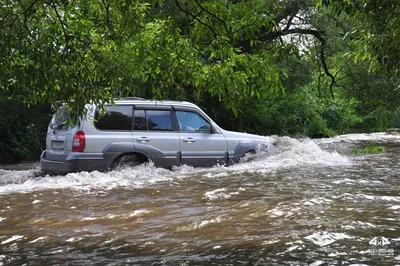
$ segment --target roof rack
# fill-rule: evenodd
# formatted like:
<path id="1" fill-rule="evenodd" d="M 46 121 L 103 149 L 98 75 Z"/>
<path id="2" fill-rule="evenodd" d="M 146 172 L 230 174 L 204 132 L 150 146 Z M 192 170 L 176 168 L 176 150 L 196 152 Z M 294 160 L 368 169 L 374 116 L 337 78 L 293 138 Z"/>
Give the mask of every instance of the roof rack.
<path id="1" fill-rule="evenodd" d="M 125 98 L 120 98 L 122 99 L 137 100 L 147 100 L 145 98 L 137 97 L 123 97 Z"/>

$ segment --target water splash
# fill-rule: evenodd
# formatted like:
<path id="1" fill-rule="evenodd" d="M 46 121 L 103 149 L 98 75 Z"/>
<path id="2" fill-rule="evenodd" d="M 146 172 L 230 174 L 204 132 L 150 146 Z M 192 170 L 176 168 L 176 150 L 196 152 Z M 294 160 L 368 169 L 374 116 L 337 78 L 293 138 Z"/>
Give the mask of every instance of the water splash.
<path id="1" fill-rule="evenodd" d="M 91 172 L 70 173 L 64 176 L 48 176 L 34 177 L 38 169 L 20 171 L 4 170 L 0 170 L 0 194 L 21 193 L 51 189 L 69 189 L 88 192 L 95 190 L 109 190 L 122 187 L 131 188 L 138 188 L 150 185 L 159 182 L 165 182 L 173 180 L 179 180 L 198 175 L 211 178 L 220 177 L 228 177 L 238 174 L 247 172 L 274 172 L 292 167 L 301 166 L 330 166 L 345 165 L 350 162 L 347 158 L 335 152 L 330 152 L 322 150 L 314 141 L 307 139 L 303 140 L 299 140 L 287 137 L 274 137 L 275 145 L 266 150 L 244 157 L 241 163 L 228 167 L 220 166 L 216 166 L 212 168 L 195 168 L 188 166 L 175 167 L 172 171 L 160 168 L 156 168 L 152 163 L 142 165 L 132 168 L 126 168 L 115 171 L 103 173 L 95 171 Z"/>
<path id="2" fill-rule="evenodd" d="M 349 143 L 354 142 L 366 141 L 383 142 L 388 142 L 386 141 L 395 142 L 400 142 L 400 134 L 392 134 L 381 132 L 377 133 L 369 133 L 351 134 L 347 134 L 338 136 L 331 138 L 321 139 L 314 141 L 318 144 L 325 143 L 330 143 L 345 142 Z"/>

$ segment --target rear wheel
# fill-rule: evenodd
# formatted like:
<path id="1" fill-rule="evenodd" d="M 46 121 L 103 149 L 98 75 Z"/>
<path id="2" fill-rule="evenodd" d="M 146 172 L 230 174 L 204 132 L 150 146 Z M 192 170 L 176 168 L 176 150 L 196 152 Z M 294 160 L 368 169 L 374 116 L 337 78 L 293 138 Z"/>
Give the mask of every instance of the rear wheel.
<path id="1" fill-rule="evenodd" d="M 144 155 L 138 154 L 124 154 L 115 159 L 113 163 L 112 164 L 111 170 L 113 170 L 124 167 L 134 167 L 142 164 L 148 161 L 148 160 Z"/>

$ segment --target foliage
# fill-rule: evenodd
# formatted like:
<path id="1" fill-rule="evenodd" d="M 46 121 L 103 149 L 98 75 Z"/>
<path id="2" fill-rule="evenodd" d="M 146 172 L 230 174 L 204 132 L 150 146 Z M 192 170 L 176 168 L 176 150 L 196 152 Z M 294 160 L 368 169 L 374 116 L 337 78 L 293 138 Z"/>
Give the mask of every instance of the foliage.
<path id="1" fill-rule="evenodd" d="M 396 109 L 392 114 L 392 122 L 391 127 L 394 128 L 400 128 L 400 107 Z"/>
<path id="2" fill-rule="evenodd" d="M 20 102 L 0 100 L 0 164 L 17 162 L 21 160 L 37 160 L 41 152 L 44 148 L 47 126 L 50 118 L 48 106 L 40 106 L 28 109 L 24 107 Z"/>
<path id="3" fill-rule="evenodd" d="M 350 154 L 369 154 L 382 153 L 386 151 L 385 147 L 381 146 L 374 142 L 369 142 L 361 148 L 357 149 L 352 149 L 347 152 Z"/>
<path id="4" fill-rule="evenodd" d="M 114 98 L 132 96 L 192 101 L 198 104 L 224 128 L 267 135 L 278 134 L 319 137 L 345 133 L 353 130 L 382 131 L 390 127 L 400 127 L 400 80 L 399 75 L 400 1 L 380 0 L 335 1 L 331 0 L 259 0 L 245 1 L 223 0 L 144 0 L 137 1 L 93 0 L 58 1 L 52 0 L 4 0 L 0 9 L 0 119 L 2 160 L 10 161 L 37 156 L 41 148 L 48 116 L 36 111 L 56 100 L 64 100 L 71 110 L 71 120 L 77 121 L 88 101 L 100 104 L 112 102 Z M 23 119 L 28 112 L 22 104 L 33 107 L 30 121 Z M 15 123 L 12 112 L 21 118 Z"/>
<path id="5" fill-rule="evenodd" d="M 356 102 L 351 100 L 349 101 L 345 99 L 321 100 L 318 96 L 318 92 L 311 88 L 304 87 L 294 92 L 277 95 L 273 97 L 266 97 L 262 99 L 253 99 L 242 106 L 242 113 L 237 117 L 233 117 L 228 113 L 223 111 L 212 99 L 208 99 L 205 103 L 200 103 L 205 109 L 222 127 L 232 130 L 237 130 L 266 135 L 272 135 L 276 134 L 281 135 L 325 137 L 346 132 L 359 123 L 361 119 L 355 113 Z"/>
<path id="6" fill-rule="evenodd" d="M 288 16 L 310 6 L 311 1 L 249 1 L 233 1 L 225 4 L 221 1 L 126 1 L 122 2 L 114 0 L 102 1 L 86 0 L 68 1 L 20 0 L 5 0 L 0 12 L 0 84 L 7 98 L 21 100 L 29 105 L 61 99 L 65 100 L 72 110 L 71 117 L 76 121 L 83 109 L 84 104 L 90 101 L 100 104 L 122 96 L 139 95 L 155 98 L 175 98 L 191 90 L 198 96 L 208 93 L 219 98 L 226 108 L 237 114 L 242 100 L 246 97 L 281 90 L 281 72 L 276 66 L 278 56 L 297 50 L 295 46 L 283 43 L 277 45 L 280 36 L 294 33 L 281 31 L 277 25 Z"/>
<path id="7" fill-rule="evenodd" d="M 355 127 L 360 124 L 362 120 L 356 112 L 356 108 L 359 103 L 355 99 L 342 97 L 338 97 L 334 99 L 319 99 L 320 112 L 321 116 L 326 122 L 328 128 L 332 130 L 338 134 L 342 134 L 349 131 L 351 128 Z"/>
<path id="8" fill-rule="evenodd" d="M 376 70 L 382 67 L 395 71 L 400 68 L 400 60 L 398 54 L 400 35 L 400 27 L 398 26 L 400 21 L 400 2 L 389 0 L 365 0 L 347 1 L 325 0 L 319 0 L 317 7 L 326 6 L 339 15 L 344 15 L 357 21 L 355 24 L 349 24 L 345 32 L 344 38 L 355 44 L 355 49 L 347 54 L 353 58 L 355 62 L 367 60 L 369 62 L 371 70 Z"/>
<path id="9" fill-rule="evenodd" d="M 313 138 L 321 138 L 334 136 L 335 134 L 332 130 L 327 127 L 327 123 L 326 122 L 321 116 L 317 115 L 313 117 L 310 123 L 308 130 L 308 135 Z"/>
<path id="10" fill-rule="evenodd" d="M 384 131 L 390 127 L 392 123 L 391 114 L 387 109 L 383 108 L 379 108 L 379 109 L 372 111 L 365 119 L 365 121 L 370 123 L 369 127 L 376 131 Z"/>

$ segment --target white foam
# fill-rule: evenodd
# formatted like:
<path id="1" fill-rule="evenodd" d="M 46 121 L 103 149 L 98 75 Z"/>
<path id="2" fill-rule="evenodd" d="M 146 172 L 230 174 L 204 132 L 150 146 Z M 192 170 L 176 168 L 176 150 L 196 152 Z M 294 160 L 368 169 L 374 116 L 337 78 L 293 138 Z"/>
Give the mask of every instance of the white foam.
<path id="1" fill-rule="evenodd" d="M 233 165 L 231 169 L 240 170 L 268 169 L 285 168 L 289 167 L 310 165 L 311 166 L 327 166 L 346 165 L 350 162 L 348 158 L 341 155 L 336 152 L 330 152 L 322 150 L 314 141 L 309 139 L 299 140 L 287 137 L 277 137 L 276 140 L 275 147 L 271 150 L 264 152 L 261 156 L 256 154 L 253 160 L 242 164 Z"/>
<path id="2" fill-rule="evenodd" d="M 318 266 L 322 265 L 326 263 L 325 261 L 316 261 L 312 263 L 308 266 Z"/>
<path id="3" fill-rule="evenodd" d="M 316 245 L 321 247 L 329 245 L 337 241 L 338 240 L 347 239 L 349 239 L 354 238 L 346 234 L 342 233 L 337 233 L 321 232 L 317 232 L 304 238 L 310 241 Z"/>
<path id="4" fill-rule="evenodd" d="M 345 193 L 347 196 L 354 197 L 362 198 L 375 201 L 383 201 L 396 202 L 400 202 L 400 196 L 382 196 L 370 195 L 359 193 L 355 194 L 355 195 L 347 193 Z"/>
<path id="5" fill-rule="evenodd" d="M 200 222 L 197 222 L 197 221 L 186 226 L 182 226 L 177 228 L 178 233 L 179 232 L 196 230 L 204 227 L 208 225 L 222 222 L 224 219 L 221 217 L 217 217 L 209 220 L 204 220 Z"/>
<path id="6" fill-rule="evenodd" d="M 275 218 L 280 217 L 289 217 L 294 215 L 295 214 L 299 214 L 300 210 L 302 210 L 298 207 L 288 206 L 284 206 L 282 207 L 278 206 L 274 208 L 267 211 L 266 214 L 270 215 L 270 216 Z"/>
<path id="7" fill-rule="evenodd" d="M 286 250 L 280 253 L 277 253 L 277 255 L 279 255 L 290 252 L 294 250 L 295 250 L 301 246 L 296 245 L 291 247 L 290 247 Z"/>
<path id="8" fill-rule="evenodd" d="M 23 183 L 35 176 L 34 175 L 34 171 L 37 170 L 37 169 L 17 171 L 0 169 L 0 185 L 15 184 Z"/>
<path id="9" fill-rule="evenodd" d="M 85 217 L 80 220 L 82 221 L 90 221 L 97 220 L 97 218 L 95 217 Z"/>
<path id="10" fill-rule="evenodd" d="M 212 190 L 214 191 L 209 191 L 204 194 L 204 198 L 209 200 L 226 199 L 231 197 L 231 195 L 224 192 L 227 190 L 224 188 L 219 188 L 221 189 Z"/>
<path id="11" fill-rule="evenodd" d="M 39 237 L 29 242 L 30 243 L 35 243 L 42 240 L 46 239 L 48 237 Z"/>
<path id="12" fill-rule="evenodd" d="M 382 132 L 378 133 L 366 133 L 350 134 L 342 135 L 331 138 L 322 139 L 316 140 L 316 143 L 328 143 L 343 142 L 347 142 L 368 141 L 385 141 L 400 142 L 400 134 L 390 134 Z"/>
<path id="13" fill-rule="evenodd" d="M 238 163 L 229 167 L 217 166 L 210 168 L 194 168 L 186 165 L 178 167 L 174 167 L 172 171 L 160 168 L 156 168 L 152 163 L 142 165 L 132 168 L 126 168 L 115 171 L 103 173 L 95 171 L 91 172 L 70 173 L 64 176 L 53 176 L 35 177 L 36 169 L 25 171 L 0 170 L 0 195 L 14 193 L 23 193 L 53 189 L 69 189 L 77 191 L 89 192 L 99 190 L 109 190 L 117 188 L 139 188 L 159 182 L 174 182 L 185 179 L 194 175 L 206 178 L 230 178 L 234 176 L 239 179 L 241 173 L 251 172 L 263 174 L 278 171 L 289 167 L 304 166 L 310 165 L 314 167 L 346 165 L 350 163 L 349 159 L 335 152 L 324 151 L 312 140 L 307 139 L 303 140 L 299 140 L 287 137 L 275 137 L 274 142 L 275 146 L 269 148 L 249 157 L 247 162 Z M 227 197 L 231 196 L 227 193 Z"/>
<path id="14" fill-rule="evenodd" d="M 345 252 L 344 252 L 335 252 L 328 254 L 328 257 L 332 257 L 345 256 L 349 254 Z"/>
<path id="15" fill-rule="evenodd" d="M 64 241 L 68 242 L 72 242 L 70 243 L 77 242 L 83 239 L 84 238 L 78 237 L 76 238 L 72 237 Z"/>
<path id="16" fill-rule="evenodd" d="M 21 239 L 25 237 L 21 235 L 15 235 L 10 238 L 1 242 L 1 244 L 8 244 L 8 243 L 16 241 Z"/>
<path id="17" fill-rule="evenodd" d="M 329 204 L 333 201 L 332 200 L 322 197 L 318 197 L 303 201 L 302 201 L 299 203 L 307 206 L 320 205 L 325 204 Z"/>
<path id="18" fill-rule="evenodd" d="M 352 224 L 360 225 L 363 228 L 375 228 L 378 227 L 374 224 L 368 222 L 354 221 L 353 220 Z"/>
<path id="19" fill-rule="evenodd" d="M 139 209 L 141 210 L 136 210 L 132 213 L 128 216 L 131 217 L 132 217 L 147 213 L 149 212 L 148 210 L 144 209 Z"/>
<path id="20" fill-rule="evenodd" d="M 0 186 L 0 194 L 19 193 L 23 193 L 35 191 L 39 191 L 49 189 L 71 189 L 81 191 L 89 191 L 99 189 L 109 190 L 119 187 L 139 187 L 161 181 L 168 181 L 171 177 L 171 171 L 164 169 L 155 167 L 151 164 L 147 164 L 133 168 L 126 168 L 118 171 L 114 171 L 103 173 L 97 171 L 91 172 L 70 173 L 65 176 L 48 176 L 36 178 L 32 176 L 20 182 L 21 179 L 19 175 L 21 171 L 9 171 L 13 173 L 7 172 L 6 179 L 16 178 L 16 183 L 7 182 L 4 186 Z M 3 176 L 0 175 L 0 180 L 3 180 Z M 26 171 L 22 171 L 24 176 Z"/>

